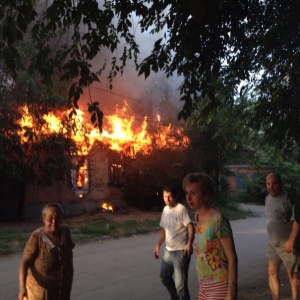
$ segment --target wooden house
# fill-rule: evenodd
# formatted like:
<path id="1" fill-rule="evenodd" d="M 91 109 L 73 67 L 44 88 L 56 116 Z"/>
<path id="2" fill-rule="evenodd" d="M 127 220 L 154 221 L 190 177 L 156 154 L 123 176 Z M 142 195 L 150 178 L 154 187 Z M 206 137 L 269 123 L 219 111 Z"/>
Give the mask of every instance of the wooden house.
<path id="1" fill-rule="evenodd" d="M 101 209 L 103 203 L 108 203 L 114 207 L 122 207 L 124 204 L 122 200 L 122 192 L 121 188 L 124 182 L 124 157 L 123 153 L 114 151 L 100 145 L 97 145 L 92 148 L 87 156 L 74 158 L 74 164 L 81 167 L 70 170 L 70 174 L 63 174 L 60 180 L 56 180 L 53 185 L 42 185 L 35 182 L 28 183 L 26 186 L 5 180 L 0 183 L 0 221 L 40 220 L 42 207 L 47 203 L 57 202 L 61 204 L 65 212 L 65 216 L 69 216 L 81 214 L 85 212 L 93 212 Z"/>

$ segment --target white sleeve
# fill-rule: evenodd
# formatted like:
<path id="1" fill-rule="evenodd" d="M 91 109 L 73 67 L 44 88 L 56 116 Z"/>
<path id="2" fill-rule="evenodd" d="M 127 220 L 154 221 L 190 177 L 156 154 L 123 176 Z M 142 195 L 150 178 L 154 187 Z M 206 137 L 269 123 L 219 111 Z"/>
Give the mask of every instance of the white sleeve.
<path id="1" fill-rule="evenodd" d="M 184 205 L 182 205 L 181 214 L 182 220 L 182 224 L 183 222 L 184 226 L 187 226 L 190 222 L 191 224 L 191 220 Z"/>

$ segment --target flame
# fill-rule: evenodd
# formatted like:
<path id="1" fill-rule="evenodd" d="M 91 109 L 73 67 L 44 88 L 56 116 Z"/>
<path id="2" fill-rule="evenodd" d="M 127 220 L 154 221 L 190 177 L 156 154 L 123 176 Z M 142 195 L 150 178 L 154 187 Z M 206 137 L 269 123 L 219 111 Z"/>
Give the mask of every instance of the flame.
<path id="1" fill-rule="evenodd" d="M 109 211 L 113 212 L 113 208 L 112 205 L 106 204 L 108 203 L 103 203 L 101 207 L 106 210 Z"/>
<path id="2" fill-rule="evenodd" d="M 177 149 L 188 147 L 189 143 L 189 139 L 183 134 L 183 128 L 175 128 L 171 125 L 164 126 L 160 121 L 160 116 L 157 115 L 158 121 L 156 128 L 156 132 L 150 134 L 148 131 L 148 121 L 145 116 L 139 127 L 134 130 L 133 122 L 138 122 L 130 113 L 127 102 L 125 100 L 122 108 L 116 107 L 116 114 L 104 117 L 102 134 L 89 123 L 84 120 L 84 112 L 77 108 L 76 113 L 70 116 L 70 111 L 55 113 L 51 112 L 43 116 L 39 122 L 34 122 L 34 117 L 30 114 L 27 106 L 22 107 L 22 117 L 18 122 L 21 128 L 19 132 L 24 143 L 28 141 L 26 130 L 31 129 L 36 133 L 36 139 L 41 134 L 61 133 L 66 136 L 70 137 L 76 144 L 78 149 L 76 153 L 71 154 L 75 156 L 86 156 L 95 142 L 100 142 L 107 146 L 112 150 L 121 151 L 132 157 L 138 152 L 150 153 L 153 147 Z M 83 186 L 84 182 L 79 174 L 77 182 L 78 187 Z M 83 165 L 76 173 L 84 174 L 85 170 Z"/>
<path id="3" fill-rule="evenodd" d="M 79 165 L 77 166 L 76 179 L 76 184 L 78 188 L 82 188 L 88 182 L 87 169 L 87 164 L 83 164 L 85 165 Z"/>
<path id="4" fill-rule="evenodd" d="M 19 123 L 21 130 L 20 129 L 19 134 L 21 137 L 21 141 L 24 143 L 28 142 L 29 138 L 27 137 L 26 130 L 28 128 L 33 128 L 33 123 L 34 125 L 33 118 L 30 114 L 27 106 L 26 106 L 22 108 L 22 117 Z"/>

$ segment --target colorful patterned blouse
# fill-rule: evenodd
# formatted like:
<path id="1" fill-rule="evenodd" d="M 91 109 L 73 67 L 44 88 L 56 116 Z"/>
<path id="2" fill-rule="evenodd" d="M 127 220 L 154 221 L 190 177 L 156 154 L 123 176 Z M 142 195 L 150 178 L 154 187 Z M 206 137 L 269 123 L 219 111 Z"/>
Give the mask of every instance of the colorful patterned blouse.
<path id="1" fill-rule="evenodd" d="M 198 278 L 199 280 L 204 281 L 208 283 L 213 283 L 217 282 L 228 281 L 228 261 L 221 243 L 220 239 L 228 236 L 232 235 L 232 231 L 231 226 L 227 218 L 226 218 L 216 211 L 211 219 L 206 223 L 202 225 L 197 225 L 195 234 L 194 247 L 196 255 L 196 267 Z"/>

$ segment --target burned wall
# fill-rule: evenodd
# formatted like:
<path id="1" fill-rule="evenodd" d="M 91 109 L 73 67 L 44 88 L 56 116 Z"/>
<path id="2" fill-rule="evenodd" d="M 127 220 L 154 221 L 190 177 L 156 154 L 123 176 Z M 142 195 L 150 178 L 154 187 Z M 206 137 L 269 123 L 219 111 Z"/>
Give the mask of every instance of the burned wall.
<path id="1" fill-rule="evenodd" d="M 103 203 L 108 203 L 115 207 L 124 207 L 125 205 L 122 200 L 122 192 L 121 190 L 123 178 L 122 171 L 122 154 L 111 150 L 100 145 L 95 145 L 85 158 L 87 166 L 84 172 L 87 177 L 87 181 L 83 184 L 76 185 L 75 171 L 70 169 L 70 175 L 66 175 L 63 180 L 57 181 L 52 185 L 45 186 L 41 185 L 36 182 L 28 184 L 25 189 L 24 219 L 28 220 L 33 219 L 40 219 L 42 207 L 47 203 L 58 202 L 63 206 L 66 216 L 78 215 L 87 212 L 94 212 L 100 209 Z M 118 181 L 112 183 L 112 178 L 118 178 Z M 117 173 L 116 171 L 117 164 Z"/>

